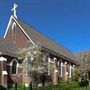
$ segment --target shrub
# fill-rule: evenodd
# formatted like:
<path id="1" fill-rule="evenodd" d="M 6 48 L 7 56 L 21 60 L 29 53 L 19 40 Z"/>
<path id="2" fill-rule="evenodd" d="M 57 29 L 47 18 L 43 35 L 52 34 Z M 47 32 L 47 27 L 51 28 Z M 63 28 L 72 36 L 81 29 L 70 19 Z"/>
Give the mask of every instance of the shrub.
<path id="1" fill-rule="evenodd" d="M 13 86 L 13 84 L 8 84 L 8 88 L 12 88 Z"/>
<path id="2" fill-rule="evenodd" d="M 88 86 L 89 85 L 89 81 L 87 80 L 82 79 L 80 83 L 79 81 L 79 85 L 82 87 Z"/>
<path id="3" fill-rule="evenodd" d="M 59 84 L 59 88 L 66 90 L 72 90 L 72 88 L 78 88 L 79 86 L 78 82 L 68 81 L 64 81 L 62 80 Z"/>
<path id="4" fill-rule="evenodd" d="M 6 88 L 1 85 L 0 86 L 0 90 L 6 90 Z"/>

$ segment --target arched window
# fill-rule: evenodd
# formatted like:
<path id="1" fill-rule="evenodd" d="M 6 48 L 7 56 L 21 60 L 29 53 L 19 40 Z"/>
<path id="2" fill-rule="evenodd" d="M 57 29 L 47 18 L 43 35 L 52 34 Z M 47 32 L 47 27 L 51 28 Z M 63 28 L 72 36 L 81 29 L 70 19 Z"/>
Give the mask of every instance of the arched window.
<path id="1" fill-rule="evenodd" d="M 18 61 L 16 59 L 12 61 L 12 74 L 17 74 L 18 72 Z"/>
<path id="2" fill-rule="evenodd" d="M 16 74 L 17 62 L 15 61 L 13 61 L 12 66 L 12 74 Z"/>
<path id="3" fill-rule="evenodd" d="M 12 25 L 12 35 L 15 35 L 16 33 L 16 29 L 15 31 L 16 27 L 16 23 L 14 22 Z"/>

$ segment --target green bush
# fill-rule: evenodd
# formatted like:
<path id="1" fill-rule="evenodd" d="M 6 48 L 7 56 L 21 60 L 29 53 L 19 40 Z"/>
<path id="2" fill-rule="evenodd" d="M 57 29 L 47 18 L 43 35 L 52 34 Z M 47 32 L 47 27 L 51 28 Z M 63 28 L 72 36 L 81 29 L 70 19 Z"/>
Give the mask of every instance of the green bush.
<path id="1" fill-rule="evenodd" d="M 82 79 L 80 83 L 79 81 L 79 85 L 82 87 L 88 86 L 89 85 L 89 81 L 87 80 Z"/>
<path id="2" fill-rule="evenodd" d="M 7 84 L 9 85 L 6 87 L 11 88 L 13 87 L 13 84 Z"/>
<path id="3" fill-rule="evenodd" d="M 0 86 L 0 90 L 6 90 L 6 88 L 1 85 Z"/>
<path id="4" fill-rule="evenodd" d="M 72 88 L 78 88 L 79 86 L 78 82 L 68 81 L 62 81 L 64 80 L 60 81 L 59 86 L 59 88 L 66 90 L 72 90 Z"/>

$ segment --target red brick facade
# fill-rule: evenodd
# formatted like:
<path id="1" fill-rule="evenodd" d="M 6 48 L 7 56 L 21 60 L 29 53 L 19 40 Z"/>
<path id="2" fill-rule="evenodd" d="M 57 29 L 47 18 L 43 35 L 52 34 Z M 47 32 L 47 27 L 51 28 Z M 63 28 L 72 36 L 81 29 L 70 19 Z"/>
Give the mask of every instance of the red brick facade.
<path id="1" fill-rule="evenodd" d="M 14 42 L 18 45 L 18 47 L 22 48 L 27 47 L 27 45 L 29 41 L 28 39 L 25 35 L 17 24 L 16 23 L 15 30 L 15 34 L 13 34 L 12 26 L 14 22 L 14 20 L 12 20 L 12 22 L 9 28 L 8 27 L 8 31 L 5 38 L 6 38 Z"/>

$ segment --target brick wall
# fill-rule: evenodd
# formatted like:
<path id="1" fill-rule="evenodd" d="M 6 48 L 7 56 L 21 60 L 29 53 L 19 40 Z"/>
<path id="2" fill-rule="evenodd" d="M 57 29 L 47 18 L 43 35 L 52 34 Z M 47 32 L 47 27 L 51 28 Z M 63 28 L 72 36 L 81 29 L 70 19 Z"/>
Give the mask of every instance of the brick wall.
<path id="1" fill-rule="evenodd" d="M 12 30 L 12 26 L 14 22 L 12 19 L 12 22 L 8 30 L 7 34 L 5 38 L 6 38 L 14 42 L 19 46 L 17 47 L 24 48 L 22 47 L 27 47 L 28 39 L 22 31 L 16 23 L 15 32 L 15 34 L 11 34 L 13 33 Z"/>

